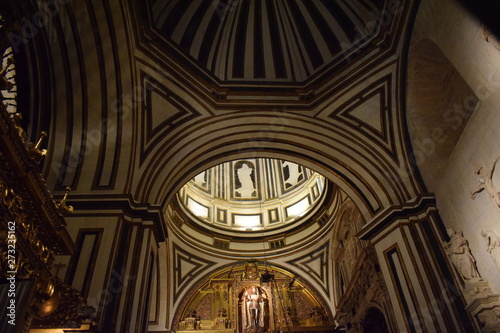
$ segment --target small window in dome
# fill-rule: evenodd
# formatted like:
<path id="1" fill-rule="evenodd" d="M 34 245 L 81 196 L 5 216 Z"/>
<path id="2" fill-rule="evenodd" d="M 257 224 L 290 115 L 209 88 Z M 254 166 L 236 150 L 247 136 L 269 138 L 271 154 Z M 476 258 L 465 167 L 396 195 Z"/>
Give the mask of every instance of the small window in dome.
<path id="1" fill-rule="evenodd" d="M 208 219 L 209 217 L 209 209 L 206 207 L 200 204 L 194 200 L 190 198 L 188 198 L 188 207 L 194 215 L 195 215 L 202 218 Z"/>
<path id="2" fill-rule="evenodd" d="M 290 218 L 303 215 L 305 213 L 306 213 L 310 205 L 309 195 L 296 203 L 288 207 L 286 207 L 287 217 Z"/>
<path id="3" fill-rule="evenodd" d="M 233 215 L 234 222 L 232 223 L 236 226 L 239 226 L 248 228 L 253 227 L 259 227 L 261 224 L 261 216 L 259 215 L 236 215 L 237 214 Z"/>

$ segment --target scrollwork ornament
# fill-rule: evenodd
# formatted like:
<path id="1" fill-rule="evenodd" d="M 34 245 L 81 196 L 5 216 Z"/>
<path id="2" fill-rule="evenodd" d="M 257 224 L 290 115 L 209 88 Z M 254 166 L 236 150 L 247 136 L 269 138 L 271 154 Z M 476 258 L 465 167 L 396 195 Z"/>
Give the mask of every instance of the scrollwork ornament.
<path id="1" fill-rule="evenodd" d="M 40 134 L 39 138 L 35 144 L 29 141 L 26 145 L 28 152 L 29 156 L 35 161 L 35 163 L 39 164 L 44 156 L 46 156 L 48 150 L 44 149 L 40 149 L 40 147 L 44 139 L 47 135 L 47 133 L 43 131 Z"/>
<path id="2" fill-rule="evenodd" d="M 87 305 L 84 300 L 79 291 L 64 283 L 57 278 L 51 278 L 47 279 L 42 279 L 42 283 L 40 286 L 40 292 L 45 294 L 45 298 L 39 298 L 37 317 L 36 326 L 43 327 L 57 327 L 74 328 L 79 327 L 81 322 L 86 321 L 92 322 L 95 317 L 95 309 Z M 53 304 L 55 306 L 51 312 L 44 312 L 43 307 L 44 305 L 50 308 Z"/>
<path id="3" fill-rule="evenodd" d="M 40 274 L 33 267 L 29 260 L 25 258 L 20 254 L 18 257 L 17 266 L 17 278 L 24 279 L 29 279 L 35 276 L 37 276 Z"/>
<path id="4" fill-rule="evenodd" d="M 11 271 L 11 268 L 17 269 L 17 263 L 13 264 L 15 265 L 15 267 L 11 267 L 8 258 L 8 254 L 6 250 L 2 248 L 0 248 L 0 260 L 1 274 L 2 278 L 5 278 L 10 276 L 10 274 L 6 274 L 6 272 Z"/>
<path id="5" fill-rule="evenodd" d="M 2 192 L 2 201 L 5 206 L 10 210 L 17 204 L 19 204 L 21 200 L 19 196 L 16 195 L 13 189 L 7 186 L 5 186 Z"/>
<path id="6" fill-rule="evenodd" d="M 71 188 L 70 187 L 66 187 L 66 191 L 64 196 L 62 200 L 58 203 L 56 204 L 56 208 L 57 210 L 62 216 L 67 215 L 73 212 L 73 206 L 69 205 L 67 205 L 67 199 L 68 195 L 71 190 Z"/>
<path id="7" fill-rule="evenodd" d="M 16 128 L 17 132 L 20 137 L 22 141 L 22 142 L 26 142 L 26 138 L 27 136 L 24 130 L 21 125 L 22 116 L 20 113 L 16 113 L 11 115 L 11 118 L 15 128 Z"/>

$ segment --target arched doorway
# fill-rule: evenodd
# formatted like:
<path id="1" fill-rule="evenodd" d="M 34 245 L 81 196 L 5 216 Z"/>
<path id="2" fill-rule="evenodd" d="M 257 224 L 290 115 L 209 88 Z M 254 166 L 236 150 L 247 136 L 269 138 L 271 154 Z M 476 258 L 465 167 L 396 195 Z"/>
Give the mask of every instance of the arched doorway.
<path id="1" fill-rule="evenodd" d="M 362 322 L 363 332 L 378 333 L 387 333 L 389 332 L 388 328 L 387 323 L 383 314 L 380 310 L 374 307 L 368 308 L 368 310 Z"/>

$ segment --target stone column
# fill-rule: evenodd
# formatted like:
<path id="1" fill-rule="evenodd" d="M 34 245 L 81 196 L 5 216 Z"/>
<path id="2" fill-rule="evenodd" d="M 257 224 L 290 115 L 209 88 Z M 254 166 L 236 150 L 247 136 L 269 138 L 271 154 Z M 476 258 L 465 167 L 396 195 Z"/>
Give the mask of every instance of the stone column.
<path id="1" fill-rule="evenodd" d="M 369 241 L 369 245 L 374 247 L 389 295 L 390 301 L 396 320 L 396 331 L 403 331 L 414 332 L 418 331 L 441 332 L 478 332 L 479 328 L 473 317 L 466 309 L 466 304 L 459 285 L 456 280 L 442 247 L 442 243 L 446 238 L 445 231 L 436 208 L 434 196 L 430 195 L 422 195 L 404 204 L 387 208 L 365 225 L 359 235 L 361 239 Z"/>

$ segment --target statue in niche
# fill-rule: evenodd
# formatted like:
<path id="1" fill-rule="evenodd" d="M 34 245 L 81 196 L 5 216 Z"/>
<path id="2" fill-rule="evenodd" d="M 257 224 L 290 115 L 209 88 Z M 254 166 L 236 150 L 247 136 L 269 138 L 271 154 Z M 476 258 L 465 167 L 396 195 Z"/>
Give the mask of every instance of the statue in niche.
<path id="1" fill-rule="evenodd" d="M 256 286 L 251 286 L 245 290 L 242 296 L 242 309 L 241 313 L 242 321 L 242 326 L 245 332 L 252 332 L 263 331 L 265 327 L 265 294 L 261 293 L 260 288 Z"/>
<path id="2" fill-rule="evenodd" d="M 238 197 L 245 198 L 251 198 L 256 197 L 256 191 L 253 177 L 252 176 L 254 169 L 250 167 L 248 163 L 245 162 L 240 165 L 237 164 L 235 167 L 236 169 L 236 193 Z"/>
<path id="3" fill-rule="evenodd" d="M 194 181 L 196 184 L 202 187 L 206 187 L 206 171 L 204 171 L 202 172 L 196 176 L 195 175 Z"/>
<path id="4" fill-rule="evenodd" d="M 298 184 L 301 179 L 302 175 L 303 176 L 301 171 L 299 165 L 286 161 L 282 163 L 282 168 L 288 167 L 288 176 L 285 180 L 284 182 L 286 187 L 292 187 Z"/>
<path id="5" fill-rule="evenodd" d="M 490 231 L 482 231 L 481 234 L 485 241 L 487 246 L 487 250 L 490 254 L 497 268 L 500 270 L 500 238 L 494 233 Z"/>
<path id="6" fill-rule="evenodd" d="M 444 242 L 443 246 L 453 265 L 457 271 L 460 275 L 466 282 L 472 280 L 482 280 L 477 270 L 476 266 L 476 262 L 471 252 L 469 247 L 468 242 L 463 236 L 463 232 L 461 231 L 456 232 L 451 229 L 447 229 L 448 236 L 450 237 L 450 241 L 448 243 Z"/>
<path id="7" fill-rule="evenodd" d="M 478 179 L 479 184 L 476 190 L 474 190 L 471 194 L 472 199 L 475 199 L 476 195 L 484 190 L 486 190 L 491 198 L 495 204 L 498 211 L 500 211 L 500 192 L 495 186 L 493 180 L 493 176 L 495 172 L 495 168 L 498 161 L 499 161 L 500 157 L 497 157 L 492 166 L 491 169 L 486 177 L 481 176 L 482 171 L 482 167 L 477 170 L 476 174 L 480 176 Z"/>

